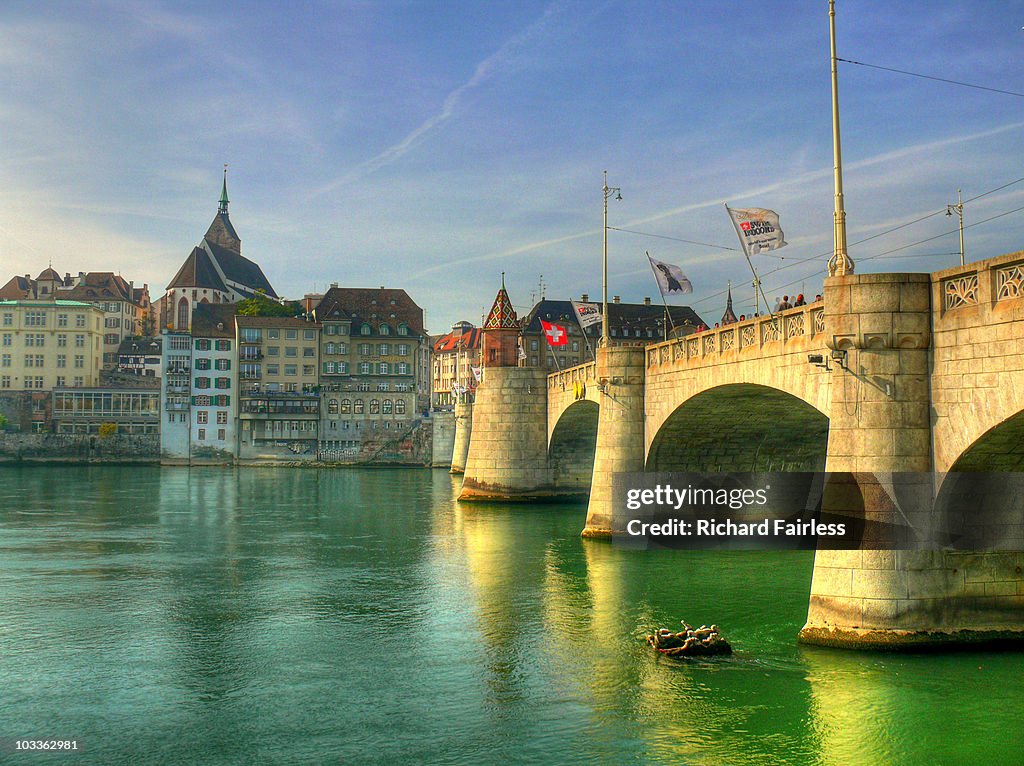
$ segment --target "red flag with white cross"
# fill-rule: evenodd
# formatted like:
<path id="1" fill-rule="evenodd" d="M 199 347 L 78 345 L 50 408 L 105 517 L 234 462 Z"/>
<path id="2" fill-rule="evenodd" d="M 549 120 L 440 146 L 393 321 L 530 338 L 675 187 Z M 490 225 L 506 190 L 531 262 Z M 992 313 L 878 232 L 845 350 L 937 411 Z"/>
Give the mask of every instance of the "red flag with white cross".
<path id="1" fill-rule="evenodd" d="M 547 342 L 554 347 L 567 345 L 568 341 L 567 332 L 566 328 L 559 325 L 540 320 Z"/>

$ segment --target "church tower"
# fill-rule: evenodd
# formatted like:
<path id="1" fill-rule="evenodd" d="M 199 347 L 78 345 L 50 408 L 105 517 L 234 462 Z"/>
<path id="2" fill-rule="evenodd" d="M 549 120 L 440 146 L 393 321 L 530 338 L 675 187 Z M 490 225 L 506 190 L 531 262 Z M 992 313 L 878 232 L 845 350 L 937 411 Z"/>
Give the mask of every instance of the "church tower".
<path id="1" fill-rule="evenodd" d="M 521 329 L 514 309 L 504 284 L 504 272 L 502 272 L 502 283 L 482 329 L 482 366 L 487 367 L 518 367 L 518 341 Z"/>
<path id="2" fill-rule="evenodd" d="M 721 326 L 724 326 L 735 323 L 739 320 L 733 310 L 733 302 L 731 294 L 731 281 L 729 284 L 726 310 L 721 320 Z"/>

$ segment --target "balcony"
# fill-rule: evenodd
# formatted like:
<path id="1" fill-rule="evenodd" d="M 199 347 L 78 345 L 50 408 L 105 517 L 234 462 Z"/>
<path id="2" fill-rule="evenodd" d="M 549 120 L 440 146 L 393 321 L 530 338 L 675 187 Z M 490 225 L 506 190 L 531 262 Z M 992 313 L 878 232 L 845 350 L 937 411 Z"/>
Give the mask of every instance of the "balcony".
<path id="1" fill-rule="evenodd" d="M 166 411 L 185 411 L 189 409 L 189 404 L 181 402 L 169 402 L 165 402 L 164 409 Z"/>
<path id="2" fill-rule="evenodd" d="M 190 374 L 191 370 L 191 366 L 173 365 L 168 365 L 165 370 L 167 374 L 181 374 L 186 375 Z"/>
<path id="3" fill-rule="evenodd" d="M 264 354 L 258 349 L 250 347 L 247 347 L 240 349 L 239 361 L 243 362 L 250 361 L 258 361 L 263 360 Z"/>
<path id="4" fill-rule="evenodd" d="M 174 385 L 168 384 L 166 387 L 166 391 L 169 393 L 181 393 L 185 394 L 189 393 L 190 389 L 189 385 Z"/>

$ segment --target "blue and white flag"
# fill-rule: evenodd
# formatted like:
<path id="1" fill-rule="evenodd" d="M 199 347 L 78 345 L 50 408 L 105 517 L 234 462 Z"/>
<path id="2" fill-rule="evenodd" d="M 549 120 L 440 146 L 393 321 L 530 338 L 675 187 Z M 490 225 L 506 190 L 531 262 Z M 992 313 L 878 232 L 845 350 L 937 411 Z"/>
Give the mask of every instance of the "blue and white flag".
<path id="1" fill-rule="evenodd" d="M 678 266 L 656 260 L 647 253 L 649 260 L 663 298 L 694 292 L 692 284 Z"/>

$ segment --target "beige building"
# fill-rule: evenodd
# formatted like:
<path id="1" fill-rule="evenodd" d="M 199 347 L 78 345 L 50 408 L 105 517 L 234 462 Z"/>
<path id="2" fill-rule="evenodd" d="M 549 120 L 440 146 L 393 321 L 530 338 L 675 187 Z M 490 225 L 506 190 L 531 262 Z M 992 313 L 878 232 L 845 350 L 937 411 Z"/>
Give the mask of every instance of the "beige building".
<path id="1" fill-rule="evenodd" d="M 244 459 L 312 459 L 316 457 L 320 413 L 318 387 L 321 324 L 294 317 L 260 317 L 236 316 L 236 344 L 238 356 L 239 434 L 238 457 Z"/>
<path id="2" fill-rule="evenodd" d="M 98 384 L 103 352 L 102 347 L 104 312 L 96 305 L 75 301 L 46 299 L 42 300 L 0 300 L 0 389 L 27 390 L 51 390 L 55 388 L 94 386 Z"/>
<path id="3" fill-rule="evenodd" d="M 477 383 L 473 368 L 481 368 L 481 330 L 465 320 L 452 325 L 452 331 L 434 340 L 431 367 L 433 407 L 439 409 L 452 409 L 460 397 L 467 397 L 470 402 Z"/>

